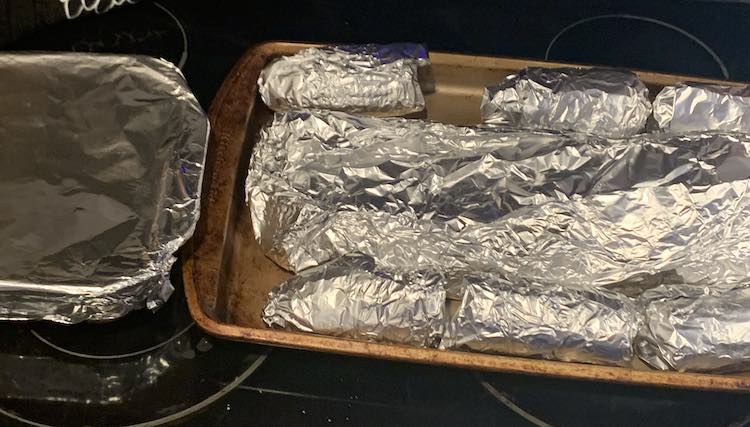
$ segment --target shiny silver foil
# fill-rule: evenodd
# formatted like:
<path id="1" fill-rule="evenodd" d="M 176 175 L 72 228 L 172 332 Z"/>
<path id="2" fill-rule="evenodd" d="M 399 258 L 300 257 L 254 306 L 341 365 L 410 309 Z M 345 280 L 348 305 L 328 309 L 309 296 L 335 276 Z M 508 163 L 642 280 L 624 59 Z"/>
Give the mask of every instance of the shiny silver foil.
<path id="1" fill-rule="evenodd" d="M 637 307 L 628 297 L 601 289 L 554 285 L 545 285 L 529 282 L 509 282 L 493 274 L 469 274 L 463 278 L 463 296 L 454 317 L 447 323 L 445 335 L 439 347 L 446 349 L 461 349 L 583 363 L 628 366 L 633 359 L 633 341 L 638 330 L 639 314 Z"/>
<path id="2" fill-rule="evenodd" d="M 301 111 L 277 114 L 273 123 L 263 130 L 252 157 L 246 188 L 256 237 L 270 257 L 296 272 L 351 252 L 360 252 L 371 256 L 382 266 L 395 269 L 415 266 L 502 272 L 505 277 L 544 282 L 553 278 L 559 284 L 613 285 L 636 276 L 676 272 L 687 282 L 738 282 L 750 274 L 750 181 L 750 136 L 717 134 L 683 136 L 643 135 L 624 140 L 609 140 L 577 134 L 559 134 L 450 126 L 416 120 L 361 118 L 342 113 Z"/>
<path id="3" fill-rule="evenodd" d="M 654 117 L 660 128 L 673 133 L 681 133 L 697 131 L 717 131 L 750 133 L 750 87 L 746 86 L 741 87 L 691 83 L 672 86 L 665 86 L 655 99 L 653 106 Z"/>
<path id="4" fill-rule="evenodd" d="M 282 57 L 273 61 L 262 70 L 258 80 L 259 91 L 263 100 L 268 107 L 277 111 L 301 108 L 317 108 L 389 116 L 403 115 L 424 110 L 425 105 L 418 79 L 418 67 L 429 63 L 426 50 L 419 44 L 402 43 L 385 45 L 344 45 L 305 49 L 292 56 Z"/>
<path id="5" fill-rule="evenodd" d="M 750 287 L 742 286 L 728 290 L 725 286 L 715 287 L 681 285 L 662 286 L 647 291 L 642 295 L 645 317 L 643 327 L 637 339 L 638 356 L 656 369 L 703 372 L 733 372 L 744 371 L 750 368 Z"/>
<path id="6" fill-rule="evenodd" d="M 199 197 L 208 129 L 207 119 L 178 69 L 166 61 L 138 56 L 75 54 L 0 54 L 0 118 L 0 283 L 0 320 L 41 319 L 67 323 L 118 318 L 134 309 L 159 306 L 173 291 L 168 278 L 176 250 L 192 234 L 199 212 Z"/>
<path id="7" fill-rule="evenodd" d="M 329 263 L 297 274 L 271 291 L 263 313 L 263 321 L 270 326 L 349 338 L 424 346 L 436 346 L 442 334 L 445 306 L 445 280 L 443 274 L 428 271 L 396 272 L 378 269 L 372 258 L 357 254 L 342 257 Z"/>
<path id="8" fill-rule="evenodd" d="M 485 88 L 481 108 L 482 120 L 487 123 L 502 124 L 525 128 L 582 132 L 612 138 L 622 138 L 643 132 L 651 109 L 647 89 L 636 74 L 625 70 L 601 68 L 549 68 L 529 67 L 514 75 L 510 75 L 499 85 Z"/>

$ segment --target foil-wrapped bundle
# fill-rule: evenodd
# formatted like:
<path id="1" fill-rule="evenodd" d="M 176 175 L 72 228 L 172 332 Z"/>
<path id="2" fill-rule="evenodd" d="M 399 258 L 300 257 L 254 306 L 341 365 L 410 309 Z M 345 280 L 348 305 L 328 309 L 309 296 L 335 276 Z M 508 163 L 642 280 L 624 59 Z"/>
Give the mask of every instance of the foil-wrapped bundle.
<path id="1" fill-rule="evenodd" d="M 292 112 L 281 114 L 262 132 L 251 161 L 246 188 L 256 237 L 270 257 L 296 272 L 356 251 L 372 256 L 380 266 L 397 269 L 419 265 L 432 268 L 500 271 L 509 279 L 549 280 L 551 271 L 557 283 L 608 285 L 636 276 L 676 271 L 690 282 L 735 282 L 750 274 L 750 203 L 746 191 L 750 174 L 750 136 L 721 134 L 683 136 L 645 135 L 614 141 L 577 134 L 557 134 L 490 128 L 467 128 L 416 120 L 361 118 L 333 112 Z M 703 247 L 700 255 L 692 248 Z"/>
<path id="2" fill-rule="evenodd" d="M 661 286 L 647 291 L 642 295 L 645 319 L 637 340 L 638 357 L 657 369 L 702 372 L 737 372 L 747 370 L 750 365 L 750 287 L 744 285 L 729 290 L 724 286 L 714 287 L 682 285 Z"/>
<path id="3" fill-rule="evenodd" d="M 344 45 L 305 49 L 292 56 L 283 57 L 273 61 L 262 70 L 258 80 L 259 91 L 263 100 L 268 107 L 277 111 L 302 108 L 316 108 L 388 116 L 404 115 L 424 110 L 425 104 L 418 78 L 418 67 L 429 64 L 426 48 L 417 44 L 401 43 L 384 45 Z"/>
<path id="4" fill-rule="evenodd" d="M 653 106 L 654 117 L 660 128 L 673 133 L 680 133 L 709 130 L 713 131 L 736 132 L 750 133 L 750 87 L 725 86 L 723 85 L 690 83 L 671 86 L 665 86 L 655 99 Z"/>
<path id="5" fill-rule="evenodd" d="M 0 103 L 0 163 L 0 314 L 0 320 L 42 319 L 68 323 L 119 318 L 133 309 L 158 307 L 173 291 L 168 278 L 176 250 L 192 233 L 199 214 L 199 197 L 208 130 L 207 119 L 178 69 L 167 61 L 139 56 L 76 54 L 0 54 L 0 89 L 4 102 Z"/>
<path id="6" fill-rule="evenodd" d="M 599 68 L 551 68 L 529 67 L 507 78 L 498 85 L 486 88 L 482 99 L 481 110 L 483 121 L 487 123 L 502 124 L 525 128 L 582 132 L 612 138 L 622 138 L 643 132 L 651 110 L 647 88 L 635 74 L 626 70 Z"/>
<path id="7" fill-rule="evenodd" d="M 262 315 L 265 323 L 269 326 L 350 338 L 422 346 L 436 346 L 442 334 L 445 308 L 445 280 L 442 274 L 425 270 L 420 271 L 398 272 L 378 269 L 372 258 L 358 254 L 352 254 L 315 268 L 297 274 L 271 291 Z"/>
<path id="8" fill-rule="evenodd" d="M 638 330 L 639 318 L 637 307 L 628 297 L 602 289 L 521 282 L 512 283 L 499 277 L 495 274 L 483 273 L 466 275 L 463 279 L 463 296 L 454 317 L 447 323 L 445 335 L 439 347 L 447 349 L 461 349 L 583 363 L 629 366 L 633 359 L 633 341 Z"/>

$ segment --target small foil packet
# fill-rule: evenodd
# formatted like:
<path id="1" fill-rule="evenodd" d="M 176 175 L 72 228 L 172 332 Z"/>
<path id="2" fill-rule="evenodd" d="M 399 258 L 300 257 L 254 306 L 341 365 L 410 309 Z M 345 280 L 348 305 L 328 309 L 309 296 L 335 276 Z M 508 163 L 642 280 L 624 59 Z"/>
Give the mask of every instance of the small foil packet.
<path id="1" fill-rule="evenodd" d="M 742 285 L 734 288 L 725 286 L 708 287 L 680 284 L 662 286 L 646 291 L 641 297 L 644 313 L 644 323 L 637 339 L 637 349 L 639 357 L 656 369 L 701 372 L 733 372 L 746 371 L 750 366 L 750 286 Z"/>
<path id="2" fill-rule="evenodd" d="M 737 132 L 750 133 L 750 87 L 746 86 L 739 87 L 709 84 L 687 83 L 683 83 L 672 86 L 665 86 L 655 99 L 653 106 L 654 117 L 660 128 L 668 132 L 677 133 L 708 131 Z"/>
<path id="3" fill-rule="evenodd" d="M 646 123 L 651 111 L 647 88 L 635 73 L 626 70 L 603 68 L 550 68 L 530 67 L 506 78 L 500 85 L 485 88 L 481 106 L 482 119 L 486 123 L 507 125 L 523 128 L 581 132 L 611 138 L 621 138 L 644 132 Z"/>
<path id="4" fill-rule="evenodd" d="M 439 346 L 444 349 L 460 349 L 573 362 L 623 366 L 629 366 L 633 359 L 633 341 L 638 330 L 639 318 L 637 307 L 631 299 L 620 294 L 601 289 L 571 286 L 547 285 L 529 282 L 510 282 L 493 273 L 475 273 L 462 277 L 463 294 L 459 307 L 451 320 L 447 323 L 445 335 Z"/>
<path id="5" fill-rule="evenodd" d="M 372 258 L 358 254 L 351 254 L 315 268 L 309 269 L 294 276 L 271 291 L 262 315 L 264 321 L 268 326 L 349 338 L 430 347 L 437 346 L 442 335 L 445 307 L 445 277 L 440 273 L 428 270 L 405 272 L 396 272 L 377 268 Z"/>
<path id="6" fill-rule="evenodd" d="M 209 126 L 205 115 L 180 71 L 168 61 L 140 56 L 80 54 L 22 54 L 0 54 L 0 90 L 4 102 L 0 102 L 0 212 L 0 320 L 48 320 L 67 323 L 118 318 L 137 308 L 157 308 L 172 292 L 169 275 L 176 249 L 192 235 L 199 213 L 199 199 Z"/>
<path id="7" fill-rule="evenodd" d="M 269 108 L 278 111 L 303 108 L 316 108 L 385 116 L 406 115 L 424 110 L 425 104 L 418 77 L 418 68 L 429 64 L 427 51 L 422 45 L 407 43 L 381 45 L 372 44 L 360 45 L 344 45 L 305 49 L 294 55 L 279 58 L 273 61 L 262 70 L 258 80 L 259 91 L 264 102 Z"/>

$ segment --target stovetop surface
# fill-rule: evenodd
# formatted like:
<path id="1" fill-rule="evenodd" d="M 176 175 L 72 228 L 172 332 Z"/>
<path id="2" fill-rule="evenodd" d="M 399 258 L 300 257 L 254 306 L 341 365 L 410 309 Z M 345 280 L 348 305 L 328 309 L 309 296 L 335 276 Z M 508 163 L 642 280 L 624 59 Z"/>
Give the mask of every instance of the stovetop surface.
<path id="1" fill-rule="evenodd" d="M 750 395 L 662 389 L 480 372 L 274 348 L 219 340 L 202 333 L 192 322 L 185 303 L 178 264 L 171 275 L 177 290 L 169 302 L 157 312 L 139 311 L 113 323 L 66 326 L 47 323 L 0 323 L 0 425 L 157 425 L 222 426 L 249 425 L 587 425 L 750 425 Z M 724 2 L 668 2 L 534 1 L 524 2 L 394 1 L 361 2 L 333 1 L 299 2 L 280 0 L 257 6 L 252 2 L 166 0 L 119 7 L 101 15 L 89 15 L 41 29 L 3 49 L 137 53 L 163 57 L 179 65 L 206 110 L 227 72 L 248 46 L 263 40 L 290 40 L 350 42 L 421 41 L 434 50 L 534 58 L 618 66 L 737 80 L 750 80 L 750 55 L 744 54 L 750 38 L 743 23 L 750 22 L 750 5 Z"/>

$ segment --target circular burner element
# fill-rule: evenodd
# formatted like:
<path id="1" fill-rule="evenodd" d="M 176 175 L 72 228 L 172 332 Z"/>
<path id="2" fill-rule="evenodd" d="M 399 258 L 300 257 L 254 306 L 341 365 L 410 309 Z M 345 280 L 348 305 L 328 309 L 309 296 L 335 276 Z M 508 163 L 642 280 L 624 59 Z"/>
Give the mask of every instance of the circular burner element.
<path id="1" fill-rule="evenodd" d="M 546 50 L 545 59 L 553 59 L 567 62 L 597 64 L 692 75 L 699 75 L 729 80 L 729 72 L 721 59 L 708 45 L 692 34 L 674 25 L 652 18 L 633 15 L 611 14 L 591 17 L 579 20 L 563 28 L 550 42 Z"/>
<path id="2" fill-rule="evenodd" d="M 165 346 L 186 334 L 194 325 L 189 313 L 182 288 L 178 285 L 168 301 L 155 312 L 145 309 L 135 311 L 118 320 L 104 323 L 84 323 L 73 325 L 66 325 L 54 323 L 39 323 L 33 325 L 31 332 L 38 340 L 57 351 L 76 357 L 87 359 L 122 359 L 145 354 Z M 176 263 L 171 274 L 174 283 L 178 284 L 182 282 L 178 263 Z"/>
<path id="3" fill-rule="evenodd" d="M 218 340 L 206 336 L 195 327 L 158 350 L 121 360 L 89 360 L 64 356 L 56 357 L 43 356 L 32 352 L 23 355 L 0 353 L 0 359 L 15 369 L 3 371 L 0 381 L 4 394 L 0 400 L 0 424 L 4 425 L 13 421 L 33 426 L 68 425 L 119 425 L 158 426 L 186 418 L 215 403 L 252 375 L 265 362 L 267 350 L 251 345 Z"/>

